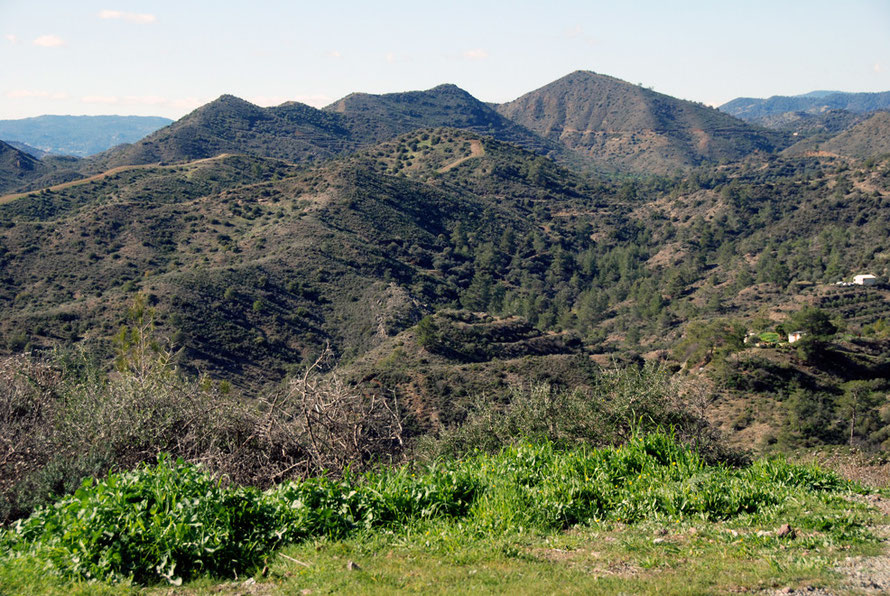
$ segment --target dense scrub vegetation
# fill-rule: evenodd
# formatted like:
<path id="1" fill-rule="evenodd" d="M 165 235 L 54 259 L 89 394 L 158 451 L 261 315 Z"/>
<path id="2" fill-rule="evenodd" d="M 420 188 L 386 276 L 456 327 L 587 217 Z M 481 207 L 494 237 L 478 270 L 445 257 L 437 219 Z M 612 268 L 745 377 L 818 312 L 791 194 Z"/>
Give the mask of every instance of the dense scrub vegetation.
<path id="1" fill-rule="evenodd" d="M 557 394 L 592 391 L 590 356 L 600 363 L 639 363 L 643 353 L 694 374 L 700 369 L 711 378 L 700 383 L 703 403 L 721 396 L 767 404 L 727 412 L 720 422 L 729 433 L 771 425 L 751 440 L 759 448 L 840 442 L 874 448 L 887 440 L 881 380 L 862 399 L 845 397 L 847 383 L 889 378 L 881 339 L 890 304 L 885 289 L 827 285 L 863 271 L 886 275 L 887 160 L 852 163 L 824 158 L 774 159 L 699 169 L 686 176 L 609 180 L 579 174 L 515 147 L 453 129 L 434 129 L 410 134 L 334 162 L 302 170 L 278 161 L 233 156 L 194 164 L 123 171 L 103 179 L 12 201 L 0 208 L 6 219 L 0 234 L 0 350 L 51 352 L 54 346 L 78 343 L 102 370 L 115 352 L 113 336 L 125 321 L 124 307 L 140 292 L 157 311 L 157 330 L 176 347 L 172 363 L 194 378 L 206 375 L 205 387 L 237 396 L 269 397 L 330 345 L 351 382 L 380 397 L 398 398 L 408 433 L 435 432 L 464 420 L 482 393 L 495 405 L 510 402 L 514 384 L 549 382 Z M 791 349 L 781 341 L 797 322 L 784 320 L 804 303 L 821 308 L 839 330 L 828 342 L 813 336 Z M 144 461 L 146 454 L 117 458 L 85 457 L 77 469 L 100 471 L 115 461 Z M 755 355 L 743 340 L 749 331 L 764 335 L 776 349 Z M 286 450 L 282 461 L 269 467 L 271 476 L 304 458 Z M 244 442 L 252 423 L 247 423 L 230 440 Z M 698 417 L 718 411 L 700 404 Z M 821 429 L 801 436 L 794 428 Z M 195 400 L 219 402 L 211 393 Z M 196 384 L 182 395 L 204 391 Z"/>
<path id="2" fill-rule="evenodd" d="M 190 167 L 142 170 L 0 205 L 7 222 L 0 234 L 0 255 L 7 283 L 0 290 L 0 335 L 8 350 L 113 333 L 129 294 L 140 289 L 155 296 L 166 327 L 185 346 L 187 359 L 215 375 L 247 385 L 282 378 L 290 361 L 312 362 L 324 340 L 350 359 L 440 308 L 459 307 L 503 316 L 520 315 L 542 330 L 574 330 L 593 353 L 640 352 L 671 348 L 687 322 L 721 316 L 752 317 L 758 310 L 782 307 L 812 284 L 834 283 L 862 270 L 886 274 L 887 162 L 878 160 L 855 167 L 828 159 L 787 159 L 702 169 L 684 177 L 628 180 L 617 183 L 572 173 L 541 157 L 460 131 L 438 129 L 412 134 L 348 158 L 299 173 L 276 162 L 232 158 Z M 879 294 L 872 302 L 843 307 L 851 330 L 861 329 L 887 316 L 887 299 Z M 442 173 L 443 166 L 471 157 L 474 142 L 485 152 Z M 51 224 L 58 233 L 42 233 Z"/>

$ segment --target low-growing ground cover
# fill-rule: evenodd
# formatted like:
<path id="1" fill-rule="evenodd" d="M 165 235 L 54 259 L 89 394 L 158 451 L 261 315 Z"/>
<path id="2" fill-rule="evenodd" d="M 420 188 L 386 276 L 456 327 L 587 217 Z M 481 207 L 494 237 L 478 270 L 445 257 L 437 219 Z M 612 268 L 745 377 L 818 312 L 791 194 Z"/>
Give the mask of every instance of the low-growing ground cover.
<path id="1" fill-rule="evenodd" d="M 224 485 L 199 468 L 170 460 L 86 484 L 75 494 L 14 524 L 1 536 L 0 591 L 74 591 L 100 587 L 128 592 L 137 584 L 176 583 L 197 577 L 190 590 L 218 590 L 220 580 L 256 575 L 261 590 L 436 591 L 642 591 L 705 592 L 743 586 L 831 583 L 833 563 L 850 554 L 877 553 L 879 540 L 868 528 L 879 516 L 852 498 L 863 489 L 815 466 L 794 465 L 781 460 L 761 460 L 741 469 L 710 465 L 666 434 L 639 435 L 622 447 L 560 450 L 547 443 L 519 444 L 492 455 L 478 452 L 463 459 L 335 479 L 321 478 L 285 483 L 266 491 Z M 793 531 L 777 532 L 781 524 L 789 524 Z M 118 585 L 81 583 L 90 579 Z"/>
<path id="2" fill-rule="evenodd" d="M 777 344 L 780 340 L 780 335 L 775 332 L 763 332 L 758 335 L 761 342 L 772 344 Z"/>

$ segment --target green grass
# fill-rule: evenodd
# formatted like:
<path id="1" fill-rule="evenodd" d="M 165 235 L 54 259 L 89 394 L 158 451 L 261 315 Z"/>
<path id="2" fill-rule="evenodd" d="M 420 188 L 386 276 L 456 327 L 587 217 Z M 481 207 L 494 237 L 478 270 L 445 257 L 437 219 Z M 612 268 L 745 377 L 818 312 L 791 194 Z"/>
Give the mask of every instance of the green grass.
<path id="1" fill-rule="evenodd" d="M 265 492 L 241 487 L 225 487 L 198 468 L 169 460 L 87 484 L 74 494 L 14 525 L 0 539 L 5 554 L 0 561 L 0 586 L 32 586 L 30 592 L 76 591 L 85 578 L 114 582 L 126 593 L 134 582 L 148 584 L 198 578 L 191 588 L 199 592 L 219 579 L 243 578 L 268 565 L 268 580 L 288 592 L 300 588 L 361 592 L 416 591 L 470 592 L 476 590 L 514 592 L 632 591 L 660 589 L 681 593 L 707 592 L 737 585 L 831 583 L 830 562 L 854 552 L 875 552 L 877 541 L 868 528 L 877 516 L 846 498 L 859 488 L 818 467 L 793 465 L 781 460 L 762 460 L 742 470 L 704 464 L 701 458 L 663 434 L 649 434 L 619 448 L 558 450 L 549 444 L 522 444 L 493 455 L 480 454 L 418 468 L 405 467 L 337 480 L 324 477 L 283 484 Z M 778 538 L 773 530 L 788 522 L 799 532 L 796 538 Z M 346 560 L 357 561 L 363 570 L 345 573 Z"/>
<path id="2" fill-rule="evenodd" d="M 777 343 L 780 341 L 780 337 L 778 333 L 774 332 L 761 332 L 758 337 L 759 337 L 760 341 L 767 343 Z"/>
<path id="3" fill-rule="evenodd" d="M 463 528 L 438 524 L 430 528 L 416 527 L 412 531 L 393 535 L 377 534 L 340 541 L 323 540 L 286 548 L 281 552 L 310 566 L 305 568 L 282 557 L 272 559 L 269 576 L 284 594 L 310 588 L 315 593 L 333 592 L 382 594 L 391 592 L 536 594 L 545 593 L 651 593 L 702 594 L 725 593 L 742 587 L 751 588 L 816 585 L 835 586 L 838 579 L 831 571 L 832 562 L 851 554 L 876 554 L 876 549 L 865 542 L 844 546 L 813 547 L 813 539 L 795 541 L 756 535 L 757 527 L 717 522 L 689 521 L 673 524 L 646 522 L 634 525 L 610 524 L 573 529 L 569 532 L 527 532 L 472 538 Z M 357 562 L 362 571 L 350 572 L 345 569 L 348 560 Z"/>

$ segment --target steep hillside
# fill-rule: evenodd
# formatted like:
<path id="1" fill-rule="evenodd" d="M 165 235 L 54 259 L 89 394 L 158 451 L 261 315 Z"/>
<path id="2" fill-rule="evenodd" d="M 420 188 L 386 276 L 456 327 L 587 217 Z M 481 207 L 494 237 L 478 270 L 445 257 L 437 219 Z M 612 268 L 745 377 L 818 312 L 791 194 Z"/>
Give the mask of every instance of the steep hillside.
<path id="1" fill-rule="evenodd" d="M 48 168 L 41 163 L 39 159 L 14 147 L 0 140 L 0 192 L 8 191 L 26 184 L 38 178 L 47 173 Z"/>
<path id="2" fill-rule="evenodd" d="M 15 120 L 0 120 L 0 139 L 11 140 L 21 142 L 48 153 L 84 157 L 104 151 L 119 144 L 132 143 L 172 122 L 170 119 L 158 117 L 120 116 L 70 116 L 47 115 Z"/>
<path id="3" fill-rule="evenodd" d="M 737 98 L 721 106 L 719 110 L 747 121 L 755 121 L 760 118 L 794 112 L 804 112 L 816 114 L 831 110 L 844 110 L 855 113 L 864 113 L 873 111 L 890 109 L 890 91 L 877 93 L 852 93 L 825 91 L 795 96 L 774 96 L 766 99 L 750 98 Z"/>
<path id="4" fill-rule="evenodd" d="M 578 388 L 590 384 L 595 366 L 584 353 L 579 337 L 571 333 L 542 332 L 520 317 L 498 318 L 484 313 L 444 310 L 426 318 L 417 326 L 382 341 L 379 346 L 338 370 L 344 377 L 369 389 L 396 395 L 425 431 L 436 430 L 462 419 L 468 409 L 481 394 L 495 400 L 507 400 L 509 393 L 519 385 L 548 383 L 555 387 Z"/>
<path id="5" fill-rule="evenodd" d="M 17 141 L 6 141 L 7 144 L 13 147 L 38 159 L 41 159 L 50 154 L 48 152 L 38 149 L 24 143 Z"/>
<path id="6" fill-rule="evenodd" d="M 292 161 L 303 161 L 332 156 L 352 146 L 348 140 L 349 134 L 341 125 L 341 119 L 310 107 L 295 102 L 272 108 L 262 108 L 228 94 L 197 109 L 179 120 L 132 145 L 115 148 L 92 159 L 92 169 L 97 170 L 124 165 L 187 161 L 211 157 L 224 153 L 243 153 Z"/>
<path id="7" fill-rule="evenodd" d="M 617 169 L 628 168 L 638 171 L 667 173 L 679 168 L 687 168 L 704 162 L 725 159 L 737 159 L 756 151 L 771 153 L 783 142 L 780 135 L 753 128 L 740 121 L 699 104 L 676 99 L 614 78 L 586 71 L 578 71 L 498 107 L 499 113 L 548 139 L 558 142 L 584 155 L 593 162 Z"/>
<path id="8" fill-rule="evenodd" d="M 867 119 L 820 144 L 820 150 L 840 155 L 858 158 L 867 158 L 890 154 L 890 112 L 883 111 L 875 114 Z"/>
<path id="9" fill-rule="evenodd" d="M 111 176 L 13 200 L 0 207 L 3 282 L 0 286 L 0 333 L 8 351 L 85 338 L 106 346 L 135 291 L 151 296 L 163 318 L 162 327 L 184 350 L 184 362 L 253 388 L 314 357 L 327 342 L 347 360 L 358 357 L 433 312 L 456 307 L 503 317 L 520 316 L 539 331 L 572 331 L 599 362 L 666 354 L 691 322 L 730 316 L 746 321 L 765 311 L 784 312 L 800 302 L 800 284 L 831 284 L 865 270 L 885 278 L 890 271 L 886 241 L 889 161 L 857 165 L 828 158 L 770 159 L 696 170 L 686 177 L 629 180 L 618 185 L 563 169 L 551 160 L 508 144 L 451 128 L 413 132 L 354 154 L 305 169 L 260 158 L 233 156 L 178 165 L 125 169 Z M 850 322 L 858 329 L 877 322 L 883 311 L 871 309 L 869 317 Z"/>
<path id="10" fill-rule="evenodd" d="M 485 309 L 493 288 L 472 247 L 502 241 L 507 254 L 491 254 L 485 272 L 516 249 L 529 253 L 528 266 L 545 267 L 546 257 L 532 252 L 557 246 L 556 227 L 551 232 L 535 223 L 550 206 L 597 205 L 601 191 L 542 158 L 492 140 L 485 140 L 485 154 L 442 173 L 434 171 L 417 179 L 386 172 L 393 167 L 366 154 L 329 163 L 296 175 L 258 158 L 225 158 L 175 166 L 128 169 L 113 176 L 15 200 L 0 208 L 0 214 L 12 224 L 0 233 L 6 291 L 0 297 L 4 342 L 10 349 L 74 339 L 108 340 L 135 290 L 149 294 L 164 318 L 163 326 L 185 349 L 185 362 L 248 386 L 279 378 L 288 368 L 313 357 L 327 341 L 342 355 L 358 355 L 388 336 L 416 323 L 424 313 L 443 305 L 460 303 Z M 417 162 L 423 158 L 422 143 L 434 148 L 429 159 L 463 160 L 463 150 L 482 140 L 458 131 L 442 130 L 399 140 L 396 145 L 418 145 Z M 379 150 L 398 159 L 402 149 L 385 145 Z M 512 268 L 519 291 L 519 265 Z M 55 233 L 42 233 L 50 225 Z"/>
<path id="11" fill-rule="evenodd" d="M 559 152 L 558 146 L 547 142 L 528 130 L 506 119 L 490 107 L 455 85 L 445 84 L 428 90 L 376 95 L 361 93 L 353 93 L 326 107 L 325 111 L 344 115 L 353 134 L 365 144 L 380 142 L 400 134 L 423 128 L 443 127 L 460 128 L 516 144 L 537 152 Z"/>

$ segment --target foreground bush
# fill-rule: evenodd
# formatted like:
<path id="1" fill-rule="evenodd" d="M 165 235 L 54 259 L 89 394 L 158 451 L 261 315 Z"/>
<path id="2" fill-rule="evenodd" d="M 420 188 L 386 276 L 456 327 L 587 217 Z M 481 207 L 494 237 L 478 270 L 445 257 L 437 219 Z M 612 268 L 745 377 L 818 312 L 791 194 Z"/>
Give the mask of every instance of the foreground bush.
<path id="1" fill-rule="evenodd" d="M 653 365 L 601 371 L 587 391 L 570 391 L 547 385 L 515 388 L 506 404 L 482 395 L 457 426 L 443 428 L 437 437 L 420 437 L 403 428 L 406 413 L 394 397 L 381 396 L 377 389 L 347 385 L 335 374 L 320 374 L 324 356 L 306 371 L 251 401 L 240 399 L 208 380 L 190 378 L 177 369 L 173 352 L 151 341 L 151 323 L 140 313 L 134 327 L 122 330 L 117 372 L 108 374 L 81 353 L 40 359 L 22 356 L 0 360 L 0 524 L 29 515 L 36 507 L 75 490 L 86 477 L 98 478 L 112 470 L 132 469 L 164 453 L 198 464 L 232 482 L 265 488 L 287 480 L 327 473 L 338 476 L 345 470 L 363 471 L 379 465 L 403 462 L 409 452 L 428 460 L 463 457 L 477 449 L 492 454 L 520 440 L 553 443 L 561 448 L 622 444 L 635 432 L 668 427 L 714 461 L 731 461 L 702 415 L 681 400 L 666 370 Z"/>
<path id="2" fill-rule="evenodd" d="M 254 565 L 270 545 L 269 530 L 274 522 L 274 511 L 260 491 L 247 487 L 224 487 L 199 467 L 161 459 L 155 467 L 142 467 L 134 471 L 110 475 L 101 482 L 86 481 L 74 494 L 14 525 L 8 535 L 16 544 L 36 544 L 63 575 L 114 580 L 128 578 L 141 582 L 163 579 L 176 583 L 178 576 L 199 573 L 227 575 Z"/>
<path id="3" fill-rule="evenodd" d="M 197 574 L 232 577 L 258 565 L 278 546 L 320 536 L 341 538 L 360 530 L 404 527 L 421 520 L 460 519 L 467 531 L 488 535 L 493 531 L 560 530 L 576 525 L 649 520 L 678 521 L 687 517 L 721 521 L 745 515 L 764 515 L 783 502 L 846 490 L 847 484 L 833 474 L 812 466 L 802 467 L 773 459 L 740 469 L 708 465 L 697 454 L 667 435 L 655 433 L 632 438 L 624 447 L 560 450 L 550 443 L 516 445 L 493 455 L 479 453 L 462 461 L 452 460 L 413 469 L 406 467 L 334 479 L 324 477 L 283 484 L 263 492 L 251 488 L 225 487 L 202 468 L 164 459 L 131 472 L 109 475 L 103 482 L 86 482 L 75 494 L 16 523 L 0 537 L 0 546 L 11 557 L 34 557 L 48 561 L 60 575 L 108 580 L 165 581 L 175 583 Z"/>
<path id="4" fill-rule="evenodd" d="M 118 372 L 107 374 L 78 353 L 74 359 L 56 357 L 43 360 L 24 356 L 0 359 L 0 524 L 29 515 L 36 507 L 75 490 L 85 478 L 102 476 L 110 470 L 130 469 L 155 459 L 162 452 L 203 466 L 235 483 L 266 487 L 288 479 L 306 477 L 326 470 L 338 474 L 347 469 L 365 469 L 382 460 L 392 463 L 402 454 L 401 428 L 397 405 L 347 386 L 336 377 L 320 375 L 315 366 L 253 402 L 222 393 L 217 383 L 187 377 L 173 364 L 171 351 L 142 346 L 138 357 L 123 361 Z"/>
<path id="5" fill-rule="evenodd" d="M 670 427 L 683 442 L 693 445 L 712 462 L 745 463 L 743 454 L 730 451 L 721 441 L 718 433 L 707 421 L 701 404 L 706 402 L 707 396 L 690 399 L 672 379 L 668 370 L 656 364 L 648 363 L 642 366 L 604 369 L 592 381 L 593 387 L 588 390 L 566 390 L 548 384 L 514 387 L 506 404 L 480 396 L 468 410 L 461 424 L 443 429 L 435 437 L 425 436 L 419 442 L 418 454 L 428 459 L 443 457 L 459 457 L 474 450 L 494 453 L 522 439 L 537 442 L 550 442 L 566 449 L 581 444 L 596 446 L 623 444 L 634 434 Z"/>

